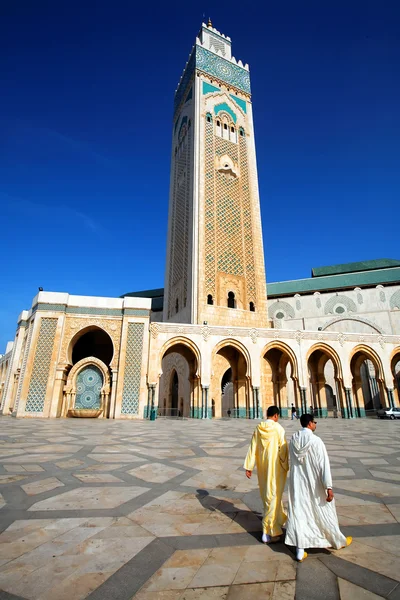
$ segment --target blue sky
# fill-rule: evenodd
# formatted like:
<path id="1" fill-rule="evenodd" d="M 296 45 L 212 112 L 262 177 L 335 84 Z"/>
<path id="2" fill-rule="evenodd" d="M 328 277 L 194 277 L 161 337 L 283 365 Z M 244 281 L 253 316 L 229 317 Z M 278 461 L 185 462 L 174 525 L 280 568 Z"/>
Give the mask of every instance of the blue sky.
<path id="1" fill-rule="evenodd" d="M 0 315 L 0 352 L 14 335 L 16 319 L 22 309 L 29 308 L 38 288 L 84 295 L 118 296 L 129 291 L 163 286 L 167 219 L 173 94 L 204 15 L 211 16 L 215 27 L 232 38 L 234 57 L 250 64 L 266 264 L 268 282 L 309 276 L 311 267 L 384 257 L 399 258 L 397 210 L 400 186 L 399 35 L 400 4 L 395 0 L 338 0 L 330 2 L 299 0 L 216 3 L 207 2 L 139 3 L 128 0 L 68 0 L 1 2 L 0 62 L 2 83 L 0 121 L 0 215 L 2 242 Z"/>

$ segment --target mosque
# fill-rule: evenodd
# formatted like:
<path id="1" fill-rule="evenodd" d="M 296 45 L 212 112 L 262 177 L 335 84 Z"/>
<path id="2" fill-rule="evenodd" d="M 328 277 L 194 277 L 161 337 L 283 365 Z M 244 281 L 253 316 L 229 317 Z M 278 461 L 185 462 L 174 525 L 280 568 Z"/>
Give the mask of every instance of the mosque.
<path id="1" fill-rule="evenodd" d="M 163 417 L 200 418 L 260 418 L 271 403 L 279 406 L 283 418 L 289 416 L 292 403 L 302 412 L 311 406 L 321 417 L 358 418 L 374 414 L 381 406 L 399 406 L 400 378 L 400 261 L 386 259 L 314 268 L 310 278 L 266 284 L 251 97 L 249 67 L 231 55 L 231 39 L 218 31 L 209 23 L 202 25 L 175 93 L 166 268 L 164 289 L 127 293 L 118 298 L 76 296 L 66 293 L 39 291 L 30 308 L 19 315 L 15 337 L 0 360 L 0 414 L 21 417 L 84 417 L 137 419 Z"/>

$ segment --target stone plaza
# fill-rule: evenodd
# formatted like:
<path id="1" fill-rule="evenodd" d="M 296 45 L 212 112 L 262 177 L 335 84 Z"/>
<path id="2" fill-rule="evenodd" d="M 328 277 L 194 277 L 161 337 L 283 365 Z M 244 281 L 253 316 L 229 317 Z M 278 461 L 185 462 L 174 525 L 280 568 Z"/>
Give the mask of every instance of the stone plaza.
<path id="1" fill-rule="evenodd" d="M 45 419 L 19 420 L 2 417 L 0 440 L 0 600 L 131 600 L 267 599 L 276 600 L 363 600 L 400 598 L 400 425 L 397 421 L 326 419 L 318 420 L 317 431 L 327 446 L 330 456 L 337 509 L 343 533 L 353 536 L 352 546 L 339 551 L 311 550 L 305 563 L 295 563 L 293 549 L 279 543 L 269 546 L 261 544 L 260 500 L 255 476 L 247 481 L 242 466 L 255 421 L 238 419 L 222 420 L 173 420 L 139 421 L 74 419 L 54 420 Z M 288 439 L 300 424 L 283 419 Z"/>

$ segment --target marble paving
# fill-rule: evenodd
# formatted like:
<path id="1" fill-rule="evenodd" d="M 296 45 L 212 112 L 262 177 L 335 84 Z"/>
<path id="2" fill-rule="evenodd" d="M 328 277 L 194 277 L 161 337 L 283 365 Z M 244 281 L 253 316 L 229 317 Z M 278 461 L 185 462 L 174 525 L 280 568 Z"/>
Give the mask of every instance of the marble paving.
<path id="1" fill-rule="evenodd" d="M 247 481 L 242 465 L 256 421 L 235 419 L 219 421 L 184 420 L 131 421 L 14 419 L 2 416 L 0 426 L 0 600 L 202 600 L 244 600 L 258 598 L 274 600 L 400 600 L 400 422 L 374 420 L 318 420 L 317 431 L 327 445 L 331 461 L 337 510 L 343 532 L 354 537 L 353 545 L 340 551 L 312 550 L 304 564 L 295 563 L 293 550 L 281 542 L 267 547 L 261 543 L 260 502 L 256 478 Z M 298 422 L 282 421 L 289 438 L 299 426 Z"/>

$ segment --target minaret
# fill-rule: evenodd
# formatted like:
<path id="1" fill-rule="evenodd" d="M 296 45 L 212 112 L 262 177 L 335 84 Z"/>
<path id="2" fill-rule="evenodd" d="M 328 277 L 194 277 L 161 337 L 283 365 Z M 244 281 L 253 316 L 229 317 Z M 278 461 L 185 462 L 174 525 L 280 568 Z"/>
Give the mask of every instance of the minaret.
<path id="1" fill-rule="evenodd" d="M 216 30 L 209 21 L 208 25 L 203 23 L 175 94 L 173 128 L 167 257 L 164 299 L 164 321 L 199 324 L 252 327 L 268 327 L 266 285 L 250 85 L 249 67 L 231 56 L 231 39 Z"/>

